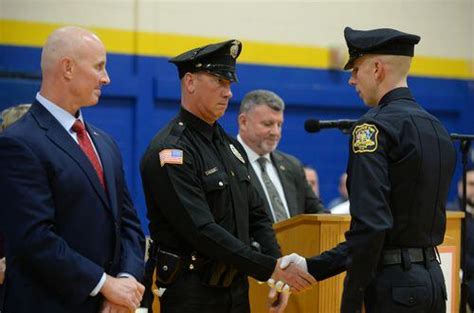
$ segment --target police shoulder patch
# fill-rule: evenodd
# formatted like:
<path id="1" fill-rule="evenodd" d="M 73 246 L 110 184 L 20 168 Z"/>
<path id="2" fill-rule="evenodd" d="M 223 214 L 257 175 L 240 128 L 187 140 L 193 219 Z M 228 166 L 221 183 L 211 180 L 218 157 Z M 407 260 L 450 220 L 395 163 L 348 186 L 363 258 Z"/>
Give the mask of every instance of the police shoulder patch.
<path id="1" fill-rule="evenodd" d="M 354 153 L 368 153 L 376 151 L 378 146 L 378 135 L 379 131 L 374 124 L 363 123 L 365 124 L 357 125 L 354 129 L 352 135 L 352 149 Z"/>

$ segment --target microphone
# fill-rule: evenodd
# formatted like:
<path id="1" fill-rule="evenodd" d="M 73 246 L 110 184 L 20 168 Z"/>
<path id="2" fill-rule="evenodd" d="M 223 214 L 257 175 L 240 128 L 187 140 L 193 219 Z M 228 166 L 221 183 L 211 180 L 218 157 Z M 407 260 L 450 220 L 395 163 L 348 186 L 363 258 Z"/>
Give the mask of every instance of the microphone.
<path id="1" fill-rule="evenodd" d="M 474 141 L 474 135 L 468 134 L 463 134 L 451 133 L 450 136 L 452 140 L 467 140 Z"/>
<path id="2" fill-rule="evenodd" d="M 352 127 L 352 126 L 357 120 L 344 119 L 336 120 L 321 120 L 307 119 L 304 126 L 306 131 L 310 133 L 318 132 L 323 129 L 330 128 L 337 128 L 341 130 L 346 130 Z"/>

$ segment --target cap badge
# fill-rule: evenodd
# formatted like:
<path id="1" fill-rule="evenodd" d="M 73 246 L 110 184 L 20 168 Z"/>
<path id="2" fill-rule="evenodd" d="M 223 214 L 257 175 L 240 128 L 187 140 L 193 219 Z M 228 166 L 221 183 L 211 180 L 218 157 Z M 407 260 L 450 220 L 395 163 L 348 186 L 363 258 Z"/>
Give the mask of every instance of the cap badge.
<path id="1" fill-rule="evenodd" d="M 230 48 L 230 53 L 231 57 L 235 59 L 238 55 L 239 51 L 239 46 L 240 42 L 236 40 L 232 43 L 232 46 Z"/>
<path id="2" fill-rule="evenodd" d="M 245 164 L 245 161 L 243 157 L 239 151 L 237 150 L 233 144 L 229 144 L 229 146 L 232 152 L 236 158 L 240 161 Z"/>

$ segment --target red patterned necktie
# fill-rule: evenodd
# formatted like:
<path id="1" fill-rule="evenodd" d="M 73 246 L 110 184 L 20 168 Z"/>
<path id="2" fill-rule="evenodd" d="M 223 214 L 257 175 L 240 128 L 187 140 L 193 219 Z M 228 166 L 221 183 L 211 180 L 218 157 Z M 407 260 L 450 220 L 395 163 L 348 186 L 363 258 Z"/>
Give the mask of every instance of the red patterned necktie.
<path id="1" fill-rule="evenodd" d="M 80 146 L 83 151 L 87 156 L 92 164 L 96 172 L 98 177 L 101 184 L 105 190 L 105 183 L 103 174 L 103 170 L 98 158 L 97 154 L 95 152 L 90 139 L 87 134 L 85 127 L 81 120 L 77 119 L 73 125 L 72 130 L 77 133 L 77 138 Z"/>

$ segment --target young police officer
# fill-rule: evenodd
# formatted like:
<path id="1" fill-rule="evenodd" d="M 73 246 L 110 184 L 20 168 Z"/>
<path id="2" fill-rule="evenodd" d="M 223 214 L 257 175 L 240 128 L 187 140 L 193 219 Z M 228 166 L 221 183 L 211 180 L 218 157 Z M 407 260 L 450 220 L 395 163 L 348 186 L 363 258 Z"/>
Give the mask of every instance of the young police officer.
<path id="1" fill-rule="evenodd" d="M 420 41 L 420 37 L 391 29 L 380 29 L 361 31 L 346 27 L 345 37 L 349 50 L 350 58 L 344 69 L 353 69 L 349 82 L 368 106 L 372 107 L 352 128 L 350 156 L 348 167 L 348 188 L 352 220 L 350 229 L 346 234 L 346 241 L 333 249 L 303 262 L 294 255 L 281 262 L 283 267 L 288 261 L 301 262 L 318 281 L 347 270 L 342 300 L 341 313 L 360 312 L 364 301 L 367 313 L 410 312 L 441 313 L 446 311 L 446 290 L 442 272 L 438 262 L 436 246 L 443 242 L 446 224 L 445 205 L 455 164 L 455 151 L 449 135 L 438 119 L 428 113 L 416 102 L 407 86 L 407 76 L 414 51 L 414 45 Z"/>

